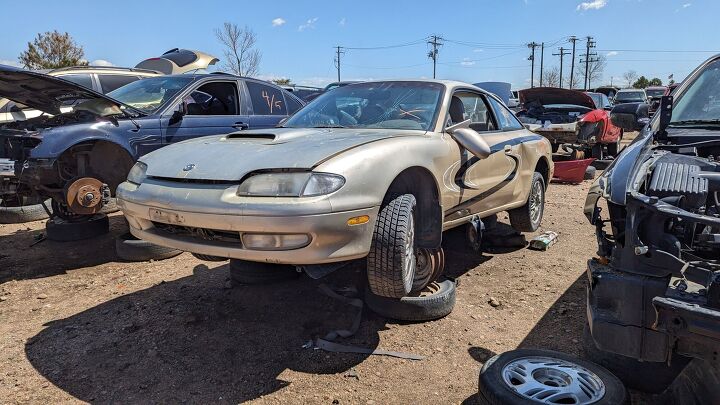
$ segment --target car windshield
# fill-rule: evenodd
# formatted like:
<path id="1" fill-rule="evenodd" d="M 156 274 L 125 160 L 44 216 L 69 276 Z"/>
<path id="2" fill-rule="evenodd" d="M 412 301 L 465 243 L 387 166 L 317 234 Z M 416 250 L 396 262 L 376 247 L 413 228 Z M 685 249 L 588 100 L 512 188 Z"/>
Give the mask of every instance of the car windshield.
<path id="1" fill-rule="evenodd" d="M 682 94 L 677 97 L 672 113 L 672 123 L 678 123 L 690 121 L 720 121 L 720 59 L 711 63 L 705 68 Z"/>
<path id="2" fill-rule="evenodd" d="M 283 126 L 297 128 L 316 128 L 339 127 L 361 128 L 429 130 L 436 119 L 444 88 L 443 84 L 426 82 L 373 82 L 343 86 L 323 94 L 291 117 Z"/>
<path id="3" fill-rule="evenodd" d="M 665 91 L 665 89 L 650 89 L 645 91 L 648 97 L 658 98 L 664 95 Z"/>
<path id="4" fill-rule="evenodd" d="M 108 96 L 112 98 L 146 113 L 153 113 L 162 105 L 167 101 L 171 99 L 189 83 L 194 79 L 192 77 L 164 76 L 142 79 L 121 87 L 109 93 Z"/>
<path id="5" fill-rule="evenodd" d="M 618 92 L 615 97 L 616 101 L 642 101 L 644 100 L 644 96 L 643 92 L 639 91 L 630 91 L 628 92 Z"/>
<path id="6" fill-rule="evenodd" d="M 597 109 L 603 108 L 602 95 L 598 93 L 587 93 L 592 99 Z"/>

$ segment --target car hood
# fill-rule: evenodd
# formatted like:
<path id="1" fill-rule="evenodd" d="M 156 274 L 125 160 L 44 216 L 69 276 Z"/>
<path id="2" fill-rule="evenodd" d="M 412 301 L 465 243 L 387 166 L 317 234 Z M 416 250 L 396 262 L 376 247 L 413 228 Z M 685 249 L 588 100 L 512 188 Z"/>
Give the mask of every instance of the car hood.
<path id="1" fill-rule="evenodd" d="M 250 172 L 269 169 L 310 169 L 340 153 L 359 146 L 385 139 L 403 136 L 423 136 L 426 131 L 377 129 L 352 129 L 348 128 L 334 129 L 277 128 L 268 130 L 241 131 L 233 134 L 198 138 L 168 146 L 139 159 L 148 165 L 147 176 L 154 177 L 193 180 L 238 181 Z"/>
<path id="2" fill-rule="evenodd" d="M 562 104 L 566 104 L 582 106 L 592 109 L 596 109 L 593 101 L 591 97 L 583 92 L 579 91 L 566 89 L 545 87 L 539 87 L 519 91 L 519 100 L 521 104 L 531 103 L 535 102 L 543 105 Z"/>
<path id="3" fill-rule="evenodd" d="M 20 69 L 15 67 L 0 65 L 0 97 L 19 103 L 46 113 L 56 115 L 61 113 L 60 107 L 64 101 L 78 99 L 103 99 L 116 106 L 124 106 L 124 104 L 100 93 L 68 81 L 55 77 L 36 72 Z"/>

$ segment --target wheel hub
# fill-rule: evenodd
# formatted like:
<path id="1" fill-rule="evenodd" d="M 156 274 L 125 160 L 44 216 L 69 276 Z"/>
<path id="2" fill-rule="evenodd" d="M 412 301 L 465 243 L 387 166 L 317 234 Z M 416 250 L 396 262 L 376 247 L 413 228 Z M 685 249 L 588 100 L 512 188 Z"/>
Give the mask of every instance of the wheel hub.
<path id="1" fill-rule="evenodd" d="M 596 374 L 581 366 L 564 360 L 546 357 L 533 357 L 519 358 L 507 364 L 502 371 L 503 382 L 509 387 L 525 398 L 539 403 L 558 404 L 579 404 L 586 405 L 594 403 L 602 399 L 605 393 L 605 386 L 603 382 Z"/>
<path id="2" fill-rule="evenodd" d="M 66 187 L 65 198 L 65 202 L 71 212 L 83 215 L 94 214 L 100 211 L 102 207 L 103 190 L 104 184 L 99 180 L 89 177 L 85 177 L 74 180 Z"/>

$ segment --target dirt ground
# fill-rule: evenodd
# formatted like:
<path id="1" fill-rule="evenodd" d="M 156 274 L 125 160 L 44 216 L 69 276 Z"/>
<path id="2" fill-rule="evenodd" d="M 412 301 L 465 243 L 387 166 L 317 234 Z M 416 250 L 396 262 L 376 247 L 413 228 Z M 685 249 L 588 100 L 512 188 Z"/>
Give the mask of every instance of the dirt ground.
<path id="1" fill-rule="evenodd" d="M 423 324 L 405 324 L 391 321 L 365 310 L 359 333 L 340 343 L 426 355 L 421 362 L 381 356 L 331 353 L 301 347 L 310 339 L 334 329 L 349 327 L 357 310 L 325 296 L 317 288 L 322 281 L 340 286 L 352 284 L 359 274 L 343 269 L 326 280 L 314 281 L 306 277 L 276 285 L 229 288 L 228 264 L 199 261 L 188 253 L 163 261 L 124 263 L 115 257 L 113 237 L 125 232 L 126 224 L 118 213 L 111 217 L 111 233 L 96 240 L 65 243 L 46 241 L 30 246 L 44 231 L 44 222 L 0 226 L 0 403 L 235 403 L 253 401 L 260 403 L 460 403 L 474 400 L 480 366 L 493 354 L 521 347 L 552 349 L 580 355 L 580 341 L 585 315 L 585 263 L 596 251 L 593 229 L 581 212 L 590 181 L 577 185 L 551 184 L 541 231 L 552 230 L 560 233 L 559 242 L 546 252 L 519 249 L 503 253 L 475 253 L 464 245 L 458 232 L 445 238 L 447 273 L 459 280 L 456 308 L 447 318 Z M 488 304 L 491 299 L 501 302 L 497 308 Z M 498 221 L 509 223 L 504 213 Z"/>

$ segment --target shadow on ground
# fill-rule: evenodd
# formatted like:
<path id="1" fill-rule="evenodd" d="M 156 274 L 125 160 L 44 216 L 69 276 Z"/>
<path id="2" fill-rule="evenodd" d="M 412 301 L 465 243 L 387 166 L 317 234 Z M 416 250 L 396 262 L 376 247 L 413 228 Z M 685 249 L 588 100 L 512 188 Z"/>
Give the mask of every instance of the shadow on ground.
<path id="1" fill-rule="evenodd" d="M 119 260 L 115 253 L 115 236 L 127 232 L 127 223 L 122 215 L 116 214 L 109 217 L 110 225 L 110 232 L 95 238 L 69 242 L 60 242 L 45 240 L 38 242 L 45 233 L 44 227 L 40 230 L 21 230 L 9 235 L 0 236 L 0 258 L 3 264 L 0 268 L 0 283 L 15 280 L 33 279 L 53 276 L 77 269 L 95 266 Z"/>

